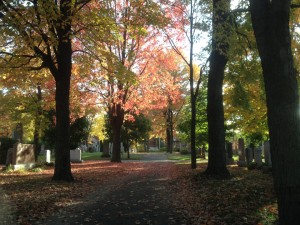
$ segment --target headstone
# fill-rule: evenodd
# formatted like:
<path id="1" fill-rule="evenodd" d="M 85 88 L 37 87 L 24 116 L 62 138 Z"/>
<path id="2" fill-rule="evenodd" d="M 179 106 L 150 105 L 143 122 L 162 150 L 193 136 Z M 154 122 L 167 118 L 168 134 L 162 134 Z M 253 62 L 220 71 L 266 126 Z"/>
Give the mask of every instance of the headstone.
<path id="1" fill-rule="evenodd" d="M 269 141 L 265 141 L 264 144 L 264 148 L 263 146 L 264 152 L 265 164 L 269 166 L 273 165 L 272 164 L 271 158 L 270 145 Z"/>
<path id="2" fill-rule="evenodd" d="M 262 148 L 261 146 L 257 148 L 256 148 L 254 152 L 254 157 L 255 163 L 259 166 L 263 165 L 262 164 Z"/>
<path id="3" fill-rule="evenodd" d="M 41 148 L 40 154 L 42 155 L 45 155 L 46 154 L 45 149 L 45 147 L 42 143 Z"/>
<path id="4" fill-rule="evenodd" d="M 246 159 L 247 165 L 248 165 L 253 162 L 254 156 L 254 147 L 251 143 L 246 149 L 245 151 L 246 153 Z"/>
<path id="5" fill-rule="evenodd" d="M 34 145 L 30 144 L 22 144 L 18 142 L 14 144 L 13 148 L 9 149 L 9 151 L 7 155 L 6 165 L 12 165 L 14 170 L 24 168 L 30 168 L 34 166 L 35 162 L 35 156 Z"/>
<path id="6" fill-rule="evenodd" d="M 111 155 L 113 151 L 113 143 L 109 143 L 109 155 Z"/>
<path id="7" fill-rule="evenodd" d="M 232 147 L 232 143 L 231 142 L 227 142 L 226 145 L 226 163 L 227 165 L 231 165 L 234 164 L 233 153 Z"/>
<path id="8" fill-rule="evenodd" d="M 109 152 L 110 148 L 109 149 L 110 146 L 108 142 L 104 142 L 103 145 L 103 152 L 102 157 L 110 157 L 110 150 Z"/>
<path id="9" fill-rule="evenodd" d="M 14 145 L 13 158 L 13 165 L 22 164 L 27 164 L 34 163 L 35 161 L 35 156 L 34 145 L 30 144 L 25 144 L 17 143 Z"/>
<path id="10" fill-rule="evenodd" d="M 49 150 L 45 150 L 45 153 L 46 163 L 50 163 L 51 161 L 51 151 Z"/>
<path id="11" fill-rule="evenodd" d="M 72 150 L 70 150 L 70 161 L 73 163 L 82 163 L 81 156 L 81 150 L 77 148 L 78 149 Z"/>
<path id="12" fill-rule="evenodd" d="M 238 143 L 239 157 L 238 166 L 242 167 L 247 166 L 247 164 L 245 160 L 245 148 L 244 139 L 240 138 L 238 139 Z"/>
<path id="13" fill-rule="evenodd" d="M 120 148 L 121 153 L 124 153 L 124 146 L 122 141 L 120 147 L 121 149 Z"/>

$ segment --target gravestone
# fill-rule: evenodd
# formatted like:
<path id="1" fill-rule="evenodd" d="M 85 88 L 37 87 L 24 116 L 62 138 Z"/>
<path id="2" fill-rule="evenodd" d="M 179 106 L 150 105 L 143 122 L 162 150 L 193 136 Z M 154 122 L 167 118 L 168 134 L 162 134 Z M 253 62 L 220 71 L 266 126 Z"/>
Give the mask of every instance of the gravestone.
<path id="1" fill-rule="evenodd" d="M 110 150 L 109 146 L 110 148 L 109 142 L 104 142 L 103 145 L 103 152 L 102 157 L 110 157 L 110 151 L 108 150 Z"/>
<path id="2" fill-rule="evenodd" d="M 262 165 L 262 148 L 261 146 L 257 148 L 256 148 L 254 152 L 254 160 L 257 165 L 260 166 Z"/>
<path id="3" fill-rule="evenodd" d="M 226 163 L 227 165 L 231 165 L 234 164 L 233 153 L 232 147 L 232 143 L 230 142 L 226 142 Z"/>
<path id="4" fill-rule="evenodd" d="M 50 163 L 51 161 L 51 151 L 49 150 L 45 150 L 45 159 L 46 163 Z"/>
<path id="5" fill-rule="evenodd" d="M 264 145 L 263 150 L 264 148 L 264 154 L 265 164 L 269 166 L 273 165 L 272 164 L 271 158 L 270 145 L 269 141 L 265 141 L 263 147 Z"/>
<path id="6" fill-rule="evenodd" d="M 28 169 L 26 168 L 31 168 L 34 166 L 35 162 L 35 156 L 34 145 L 30 144 L 22 144 L 18 142 L 14 144 L 13 148 L 9 149 L 7 156 L 6 162 L 6 166 L 10 165 L 11 164 L 14 170 L 20 169 L 23 168 Z"/>
<path id="7" fill-rule="evenodd" d="M 112 155 L 113 149 L 113 143 L 109 143 L 109 154 Z"/>
<path id="8" fill-rule="evenodd" d="M 248 165 L 253 162 L 254 156 L 254 146 L 255 145 L 251 144 L 246 148 L 245 153 L 246 151 L 246 159 L 247 165 Z"/>
<path id="9" fill-rule="evenodd" d="M 73 163 L 81 163 L 83 162 L 81 158 L 81 150 L 78 148 L 74 150 L 70 150 L 70 161 Z"/>
<path id="10" fill-rule="evenodd" d="M 41 146 L 40 155 L 45 155 L 46 154 L 45 150 L 45 146 L 42 144 Z"/>
<path id="11" fill-rule="evenodd" d="M 242 167 L 247 166 L 247 164 L 245 160 L 245 148 L 244 139 L 240 138 L 238 139 L 238 143 L 239 157 L 238 166 Z"/>

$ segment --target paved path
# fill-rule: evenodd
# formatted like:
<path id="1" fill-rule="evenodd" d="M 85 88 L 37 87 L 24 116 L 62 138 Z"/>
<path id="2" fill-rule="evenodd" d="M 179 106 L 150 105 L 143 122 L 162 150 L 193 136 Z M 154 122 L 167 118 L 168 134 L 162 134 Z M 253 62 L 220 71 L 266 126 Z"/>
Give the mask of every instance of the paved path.
<path id="1" fill-rule="evenodd" d="M 157 173 L 158 170 L 152 170 L 153 166 L 157 168 L 168 159 L 165 154 L 144 154 L 142 157 L 142 163 L 145 163 L 144 169 L 148 172 L 133 173 L 124 176 L 116 180 L 111 181 L 105 184 L 105 186 L 99 187 L 99 191 L 90 195 L 76 206 L 65 208 L 60 212 L 44 221 L 40 221 L 35 224 L 58 225 L 80 224 L 109 225 L 133 225 L 137 224 L 146 225 L 178 225 L 189 224 L 181 213 L 173 204 L 170 193 L 173 192 L 169 188 L 168 168 L 172 168 L 172 162 L 169 167 L 161 167 L 167 170 L 162 173 Z M 156 162 L 161 160 L 161 163 Z"/>

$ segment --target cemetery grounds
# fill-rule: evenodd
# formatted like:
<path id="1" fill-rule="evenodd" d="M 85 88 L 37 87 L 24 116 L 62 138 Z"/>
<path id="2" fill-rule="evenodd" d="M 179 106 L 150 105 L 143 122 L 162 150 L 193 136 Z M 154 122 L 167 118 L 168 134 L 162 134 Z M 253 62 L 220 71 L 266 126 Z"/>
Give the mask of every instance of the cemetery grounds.
<path id="1" fill-rule="evenodd" d="M 47 166 L 40 163 L 40 167 L 25 171 L 1 171 L 0 176 L 0 224 L 19 224 L 23 225 L 36 224 L 100 224 L 104 225 L 125 224 L 191 224 L 200 225 L 204 224 L 231 225 L 276 224 L 277 216 L 277 206 L 273 187 L 271 174 L 255 169 L 251 170 L 233 165 L 228 167 L 232 175 L 232 179 L 224 180 L 218 180 L 206 177 L 201 174 L 207 166 L 207 160 L 198 160 L 197 169 L 191 171 L 189 157 L 176 154 L 155 153 L 133 154 L 130 161 L 124 156 L 123 163 L 111 163 L 106 159 L 101 159 L 99 153 L 83 153 L 84 163 L 72 163 L 72 172 L 76 182 L 71 183 L 50 181 L 53 174 L 53 166 Z"/>

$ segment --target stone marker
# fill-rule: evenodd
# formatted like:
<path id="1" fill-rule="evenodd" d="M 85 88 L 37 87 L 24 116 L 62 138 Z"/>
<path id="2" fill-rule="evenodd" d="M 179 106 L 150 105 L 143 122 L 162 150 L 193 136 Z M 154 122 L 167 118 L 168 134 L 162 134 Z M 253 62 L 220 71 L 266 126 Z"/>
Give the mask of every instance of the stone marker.
<path id="1" fill-rule="evenodd" d="M 226 145 L 226 164 L 229 165 L 230 165 L 234 164 L 233 153 L 232 144 L 231 142 L 227 142 Z"/>
<path id="2" fill-rule="evenodd" d="M 72 150 L 70 150 L 70 161 L 73 163 L 82 163 L 81 156 L 81 150 L 77 148 L 78 149 Z"/>
<path id="3" fill-rule="evenodd" d="M 245 153 L 246 151 L 246 159 L 247 165 L 248 165 L 253 162 L 254 156 L 254 146 L 255 145 L 251 144 L 246 148 Z"/>
<path id="4" fill-rule="evenodd" d="M 46 160 L 45 158 L 46 163 L 50 163 L 51 161 L 51 151 L 49 150 L 45 150 L 45 156 Z"/>
<path id="5" fill-rule="evenodd" d="M 34 145 L 30 144 L 22 144 L 18 142 L 14 144 L 13 148 L 9 149 L 8 152 L 6 162 L 6 166 L 10 165 L 11 164 L 12 165 L 14 170 L 20 169 L 23 168 L 27 169 L 33 167 L 35 163 L 35 156 Z"/>
<path id="6" fill-rule="evenodd" d="M 245 148 L 244 139 L 240 138 L 238 139 L 238 143 L 239 157 L 238 166 L 242 167 L 247 166 L 247 164 L 245 160 Z"/>
<path id="7" fill-rule="evenodd" d="M 109 147 L 110 147 L 108 142 L 104 142 L 103 145 L 103 152 L 102 157 L 110 157 L 110 152 L 109 149 L 110 151 Z"/>
<path id="8" fill-rule="evenodd" d="M 261 146 L 257 148 L 256 148 L 254 152 L 254 157 L 255 163 L 259 166 L 263 165 L 262 164 L 262 148 Z"/>

